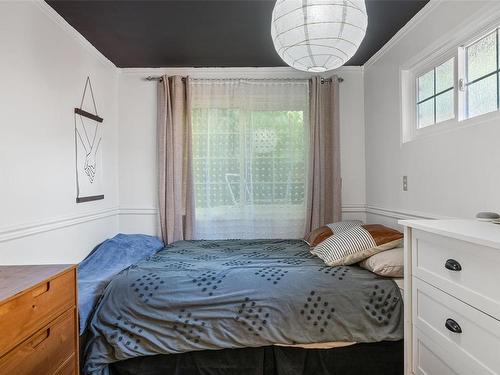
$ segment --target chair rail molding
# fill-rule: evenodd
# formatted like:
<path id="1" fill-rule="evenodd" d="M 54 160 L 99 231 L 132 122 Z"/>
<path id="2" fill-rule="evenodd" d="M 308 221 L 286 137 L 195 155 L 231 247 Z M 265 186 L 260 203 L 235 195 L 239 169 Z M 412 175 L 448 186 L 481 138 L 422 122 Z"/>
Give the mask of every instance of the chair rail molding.
<path id="1" fill-rule="evenodd" d="M 454 219 L 453 217 L 438 215 L 430 213 L 411 210 L 401 209 L 395 209 L 377 206 L 371 205 L 366 205 L 366 213 L 374 215 L 387 217 L 393 219 L 402 219 L 406 220 L 417 219 Z"/>
<path id="2" fill-rule="evenodd" d="M 28 223 L 21 224 L 0 228 L 0 243 L 46 232 L 93 221 L 115 216 L 119 214 L 119 207 L 114 207 L 75 215 L 61 216 L 35 221 Z"/>
<path id="3" fill-rule="evenodd" d="M 348 204 L 343 204 L 341 210 L 342 208 L 342 213 L 365 213 L 366 211 L 366 205 L 363 203 L 346 203 Z"/>
<path id="4" fill-rule="evenodd" d="M 119 215 L 158 215 L 158 209 L 154 207 L 121 207 L 119 210 Z"/>
<path id="5" fill-rule="evenodd" d="M 158 209 L 154 207 L 114 207 L 75 215 L 61 216 L 10 226 L 0 228 L 0 243 L 55 230 L 67 227 L 112 217 L 127 216 L 158 216 Z M 394 209 L 361 203 L 349 203 L 342 206 L 342 213 L 367 214 L 390 218 L 395 220 L 404 219 L 453 219 L 451 217 L 403 209 Z"/>

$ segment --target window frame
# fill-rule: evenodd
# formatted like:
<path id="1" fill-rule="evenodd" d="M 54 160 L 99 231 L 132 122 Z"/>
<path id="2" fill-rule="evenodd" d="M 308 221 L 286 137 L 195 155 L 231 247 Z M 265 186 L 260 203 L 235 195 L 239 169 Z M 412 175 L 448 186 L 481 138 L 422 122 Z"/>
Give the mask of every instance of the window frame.
<path id="1" fill-rule="evenodd" d="M 451 128 L 457 121 L 459 115 L 458 110 L 458 80 L 457 76 L 458 66 L 458 54 L 456 48 L 432 57 L 419 64 L 414 68 L 405 70 L 401 70 L 401 77 L 400 77 L 402 92 L 401 112 L 402 132 L 402 143 L 404 143 L 441 131 Z M 419 127 L 418 120 L 418 78 L 450 60 L 453 59 L 453 66 L 454 70 L 453 81 L 453 88 L 448 90 L 453 90 L 453 95 L 454 101 L 453 105 L 454 109 L 454 117 L 450 119 L 422 127 Z M 445 91 L 435 94 L 429 98 L 434 98 Z"/>
<path id="2" fill-rule="evenodd" d="M 415 123 L 417 132 L 428 127 L 435 126 L 450 121 L 454 120 L 457 116 L 456 94 L 457 86 L 456 74 L 457 68 L 457 59 L 455 55 L 448 58 L 442 56 L 438 61 L 440 62 L 435 63 L 433 67 L 427 70 L 423 68 L 421 73 L 416 72 L 415 77 L 415 117 Z M 453 117 L 449 119 L 437 122 L 436 98 L 440 95 L 448 92 L 453 90 Z M 453 86 L 441 91 L 436 92 L 436 69 L 442 65 L 446 64 L 449 60 L 453 60 Z M 418 80 L 423 76 L 433 71 L 433 94 L 425 99 L 419 101 L 418 90 Z M 430 100 L 433 100 L 433 123 L 431 124 L 420 127 L 418 120 L 418 106 L 423 103 Z"/>
<path id="3" fill-rule="evenodd" d="M 454 30 L 450 31 L 418 54 L 399 67 L 400 78 L 400 117 L 401 125 L 400 129 L 401 145 L 418 139 L 488 122 L 500 120 L 500 24 L 498 20 L 500 16 L 500 3 L 496 9 L 490 11 L 479 22 L 460 25 Z M 497 85 L 498 89 L 497 98 L 498 105 L 496 110 L 471 117 L 467 117 L 467 100 L 465 87 L 466 79 L 466 48 L 495 31 L 497 32 L 497 70 L 490 75 L 497 74 Z M 455 115 L 452 119 L 426 126 L 422 128 L 418 128 L 417 97 L 417 78 L 448 60 L 451 56 L 455 58 L 454 65 L 454 105 Z"/>
<path id="4" fill-rule="evenodd" d="M 216 210 L 221 208 L 228 209 L 238 208 L 239 209 L 249 206 L 267 206 L 277 208 L 282 208 L 290 206 L 304 206 L 307 193 L 307 160 L 303 159 L 304 165 L 304 182 L 294 181 L 286 183 L 290 186 L 295 185 L 304 185 L 304 197 L 302 202 L 289 204 L 285 202 L 280 202 L 280 198 L 276 198 L 276 187 L 283 183 L 275 178 L 274 167 L 278 160 L 289 160 L 289 158 L 276 156 L 274 152 L 269 155 L 248 157 L 247 152 L 247 147 L 249 146 L 247 130 L 248 121 L 259 112 L 268 114 L 269 113 L 273 114 L 281 112 L 302 112 L 302 126 L 305 137 L 308 131 L 308 107 L 283 110 L 249 110 L 245 111 L 238 108 L 212 107 L 213 110 L 236 110 L 238 119 L 237 122 L 238 127 L 230 131 L 219 131 L 211 133 L 209 124 L 205 132 L 199 132 L 193 125 L 192 137 L 193 159 L 193 167 L 194 169 L 196 160 L 204 160 L 210 163 L 210 161 L 219 159 L 236 161 L 238 168 L 238 181 L 215 182 L 207 181 L 201 183 L 194 179 L 195 195 L 195 200 L 197 199 L 196 194 L 196 190 L 198 186 L 205 186 L 216 187 L 214 186 L 228 187 L 232 201 L 232 204 L 211 205 L 211 198 L 207 196 L 208 207 L 200 207 L 199 210 Z M 234 135 L 238 140 L 238 153 L 234 156 L 224 156 L 224 157 L 209 155 L 203 157 L 195 156 L 195 147 L 194 142 L 198 136 L 205 136 L 208 145 L 212 137 L 220 136 L 221 135 Z M 248 171 L 246 163 L 252 164 L 260 160 L 266 160 L 273 165 L 273 171 L 269 180 L 261 181 L 248 180 L 246 172 Z M 271 186 L 272 190 L 272 194 L 271 201 L 260 200 L 254 196 L 255 187 Z M 234 192 L 231 187 L 232 184 L 238 185 L 239 196 L 236 198 Z M 304 157 L 308 156 L 308 144 L 304 141 Z M 200 108 L 191 108 L 193 113 Z M 254 199 L 257 202 L 250 202 L 250 198 Z M 193 124 L 197 121 L 193 116 Z M 193 176 L 195 177 L 196 173 L 193 169 Z M 292 125 L 289 121 L 288 126 Z M 250 186 L 248 181 L 251 181 Z"/>
<path id="5" fill-rule="evenodd" d="M 485 116 L 497 113 L 500 111 L 500 29 L 500 24 L 479 33 L 458 47 L 458 55 L 460 60 L 459 69 L 457 73 L 458 77 L 459 93 L 459 122 L 468 121 Z M 467 75 L 468 62 L 467 53 L 468 48 L 481 40 L 494 33 L 496 34 L 496 69 L 489 73 L 481 76 L 469 82 Z M 473 116 L 469 116 L 468 95 L 469 95 L 468 86 L 483 80 L 495 74 L 497 78 L 496 80 L 497 106 L 496 110 Z"/>

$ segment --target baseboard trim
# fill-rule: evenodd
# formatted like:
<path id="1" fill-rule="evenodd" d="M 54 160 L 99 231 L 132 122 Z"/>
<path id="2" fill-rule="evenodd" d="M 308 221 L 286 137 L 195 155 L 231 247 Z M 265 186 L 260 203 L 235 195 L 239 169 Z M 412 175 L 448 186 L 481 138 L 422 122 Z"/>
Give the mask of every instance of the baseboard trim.
<path id="1" fill-rule="evenodd" d="M 102 219 L 118 215 L 119 211 L 118 207 L 116 207 L 83 214 L 67 216 L 62 216 L 34 222 L 1 228 L 0 229 L 0 243 L 42 233 L 80 224 Z"/>

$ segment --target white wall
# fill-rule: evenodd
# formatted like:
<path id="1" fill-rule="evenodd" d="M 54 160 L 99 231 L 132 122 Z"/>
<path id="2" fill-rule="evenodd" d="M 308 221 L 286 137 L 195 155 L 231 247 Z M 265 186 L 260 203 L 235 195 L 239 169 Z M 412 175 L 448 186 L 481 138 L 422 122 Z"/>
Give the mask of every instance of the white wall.
<path id="1" fill-rule="evenodd" d="M 0 44 L 2 48 L 0 63 L 0 111 L 2 115 L 0 139 L 0 264 L 74 263 L 80 261 L 97 244 L 120 231 L 156 234 L 158 230 L 156 207 L 156 160 L 155 156 L 156 84 L 142 80 L 146 75 L 173 74 L 187 74 L 200 77 L 298 78 L 308 76 L 288 68 L 204 69 L 136 69 L 120 71 L 93 47 L 43 1 L 0 1 Z M 344 216 L 364 219 L 365 193 L 363 91 L 363 73 L 361 68 L 346 67 L 337 71 L 345 80 L 341 85 L 341 147 Z M 91 77 L 99 113 L 104 119 L 104 200 L 79 204 L 75 203 L 76 192 L 73 108 L 79 105 L 86 76 Z"/>
<path id="2" fill-rule="evenodd" d="M 157 203 L 156 188 L 156 82 L 145 82 L 144 78 L 149 75 L 174 74 L 189 75 L 193 77 L 246 77 L 257 78 L 304 77 L 308 76 L 288 68 L 220 68 L 204 69 L 187 68 L 183 69 L 123 69 L 120 76 L 119 103 L 120 132 L 119 136 L 120 164 L 119 182 L 120 190 L 120 230 L 124 232 L 142 232 L 154 234 L 158 231 L 156 212 Z M 363 103 L 363 74 L 361 68 L 347 67 L 336 72 L 345 79 L 340 85 L 341 151 L 344 217 L 364 219 L 365 193 L 364 130 Z"/>
<path id="3" fill-rule="evenodd" d="M 477 211 L 488 210 L 500 212 L 500 195 L 498 191 L 500 184 L 500 128 L 498 119 L 467 127 L 401 144 L 399 68 L 437 39 L 457 28 L 469 27 L 488 14 L 491 6 L 482 1 L 430 2 L 424 10 L 425 15 L 410 21 L 411 27 L 368 63 L 365 67 L 366 176 L 368 221 L 394 222 L 394 218 L 410 216 L 472 218 Z M 408 192 L 402 192 L 402 175 L 408 175 Z"/>
<path id="4" fill-rule="evenodd" d="M 196 77 L 303 78 L 308 75 L 286 68 L 134 69 L 119 70 L 99 53 L 44 2 L 2 1 L 0 5 L 0 44 L 2 48 L 0 63 L 0 111 L 2 115 L 0 139 L 0 264 L 27 263 L 76 262 L 82 259 L 96 244 L 120 231 L 156 234 L 158 230 L 156 207 L 156 83 L 143 80 L 147 75 L 180 74 Z M 399 68 L 451 30 L 474 23 L 475 18 L 488 13 L 486 1 L 432 1 L 403 30 L 363 67 L 344 67 L 335 72 L 345 79 L 341 86 L 341 157 L 343 184 L 343 212 L 345 218 L 357 218 L 394 225 L 396 218 L 417 217 L 470 217 L 480 210 L 500 211 L 500 200 L 497 190 L 500 180 L 499 127 L 496 120 L 401 144 Z M 79 104 L 86 75 L 91 77 L 100 114 L 105 120 L 104 156 L 105 200 L 82 204 L 75 204 L 76 185 L 74 167 L 73 108 Z M 409 177 L 409 192 L 402 192 L 401 179 L 404 174 Z"/>
<path id="5" fill-rule="evenodd" d="M 44 2 L 20 1 L 0 1 L 0 115 L 0 264 L 51 263 L 73 263 L 79 261 L 98 243 L 118 232 L 118 123 L 117 119 L 118 75 L 117 68 L 103 57 Z M 79 106 L 87 75 L 91 78 L 100 116 L 104 118 L 104 201 L 76 204 L 74 121 L 73 108 Z"/>

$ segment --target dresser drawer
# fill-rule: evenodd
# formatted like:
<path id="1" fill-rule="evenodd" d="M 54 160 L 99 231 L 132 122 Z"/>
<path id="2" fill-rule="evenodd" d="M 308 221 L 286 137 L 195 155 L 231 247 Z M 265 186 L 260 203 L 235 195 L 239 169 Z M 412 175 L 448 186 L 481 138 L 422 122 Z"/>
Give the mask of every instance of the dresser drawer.
<path id="1" fill-rule="evenodd" d="M 425 362 L 429 365 L 432 355 L 426 354 L 426 350 L 430 352 L 454 372 L 465 375 L 500 374 L 500 322 L 434 287 L 416 278 L 413 278 L 413 298 L 414 370 L 416 374 L 419 368 L 423 368 Z M 441 375 L 442 372 L 429 370 L 422 373 Z M 439 368 L 438 363 L 432 366 Z"/>
<path id="2" fill-rule="evenodd" d="M 421 332 L 416 331 L 414 335 L 414 354 L 413 359 L 414 361 L 412 373 L 416 375 L 460 375 L 456 372 L 445 362 L 439 356 L 446 358 L 451 361 L 448 357 L 448 353 L 442 351 L 438 344 Z"/>
<path id="3" fill-rule="evenodd" d="M 75 282 L 75 269 L 71 270 L 37 285 L 18 295 L 8 300 L 0 306 L 0 357 L 9 351 L 15 346 L 69 308 L 75 305 L 76 301 Z"/>
<path id="4" fill-rule="evenodd" d="M 497 268 L 500 263 L 500 250 L 425 232 L 417 230 L 412 230 L 412 273 L 419 278 L 443 290 L 461 300 L 485 312 L 500 320 L 500 273 Z M 445 268 L 448 261 L 449 268 Z M 458 270 L 448 269 L 454 267 Z"/>
<path id="5" fill-rule="evenodd" d="M 71 356 L 75 356 L 74 350 L 76 340 L 75 317 L 75 309 L 71 309 L 59 317 L 50 324 L 38 331 L 32 336 L 12 350 L 6 355 L 0 359 L 0 374 L 30 375 L 37 374 L 51 375 L 58 371 L 66 371 L 61 373 L 66 374 L 70 373 L 63 365 L 69 360 Z"/>
<path id="6" fill-rule="evenodd" d="M 56 375 L 73 375 L 78 374 L 77 372 L 76 355 L 73 355 L 53 374 Z"/>

